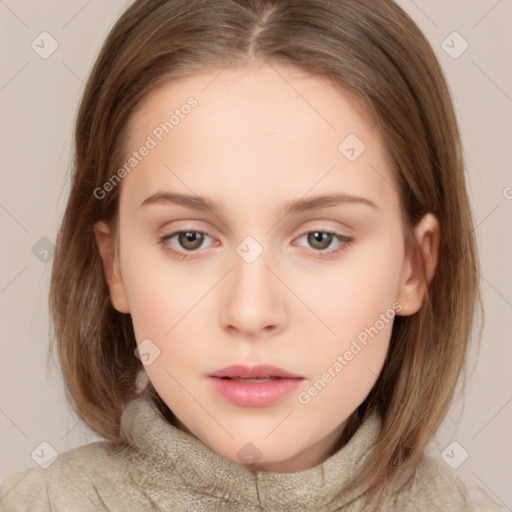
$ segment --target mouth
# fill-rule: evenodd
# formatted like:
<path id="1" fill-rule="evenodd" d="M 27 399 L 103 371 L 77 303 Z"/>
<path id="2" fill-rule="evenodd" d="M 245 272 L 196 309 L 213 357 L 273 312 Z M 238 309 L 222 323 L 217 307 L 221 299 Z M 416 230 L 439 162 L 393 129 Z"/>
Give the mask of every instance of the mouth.
<path id="1" fill-rule="evenodd" d="M 302 376 L 295 374 L 276 366 L 265 364 L 260 364 L 252 366 L 244 365 L 233 365 L 213 372 L 210 376 L 212 377 L 229 379 L 250 380 L 263 380 L 284 378 L 289 379 L 302 379 Z"/>
<path id="2" fill-rule="evenodd" d="M 292 373 L 277 367 L 269 365 L 246 366 L 242 365 L 235 365 L 217 371 L 209 376 L 213 389 L 226 400 L 236 405 L 246 407 L 267 407 L 273 405 L 288 395 L 299 386 L 304 377 Z"/>
<path id="3" fill-rule="evenodd" d="M 224 377 L 220 377 L 224 380 L 230 380 L 244 382 L 267 382 L 283 378 L 281 377 L 271 377 L 259 379 L 250 379 L 235 377 L 236 378 Z"/>

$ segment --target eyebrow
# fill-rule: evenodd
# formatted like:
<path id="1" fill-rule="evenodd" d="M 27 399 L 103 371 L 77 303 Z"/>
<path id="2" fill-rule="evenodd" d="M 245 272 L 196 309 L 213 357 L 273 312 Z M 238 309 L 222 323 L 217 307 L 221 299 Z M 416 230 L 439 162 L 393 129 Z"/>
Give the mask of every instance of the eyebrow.
<path id="1" fill-rule="evenodd" d="M 287 201 L 284 205 L 283 211 L 285 215 L 344 204 L 356 203 L 366 205 L 378 209 L 378 206 L 373 202 L 365 197 L 348 194 L 338 194 L 319 195 L 309 198 L 303 198 Z M 221 205 L 217 202 L 210 198 L 203 196 L 169 192 L 157 192 L 144 200 L 139 207 L 145 207 L 154 204 L 176 204 L 194 210 L 204 211 L 209 210 L 216 212 L 222 211 Z"/>

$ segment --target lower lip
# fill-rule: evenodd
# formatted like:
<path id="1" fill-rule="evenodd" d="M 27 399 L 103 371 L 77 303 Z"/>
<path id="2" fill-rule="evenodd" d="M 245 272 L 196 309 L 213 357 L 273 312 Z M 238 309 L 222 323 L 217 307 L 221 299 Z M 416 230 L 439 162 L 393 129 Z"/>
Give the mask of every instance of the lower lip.
<path id="1" fill-rule="evenodd" d="M 214 377 L 210 377 L 213 388 L 222 396 L 229 401 L 239 406 L 254 407 L 265 407 L 273 404 L 299 387 L 302 379 L 281 378 L 264 382 L 255 382 L 239 381 L 231 379 L 225 379 Z"/>

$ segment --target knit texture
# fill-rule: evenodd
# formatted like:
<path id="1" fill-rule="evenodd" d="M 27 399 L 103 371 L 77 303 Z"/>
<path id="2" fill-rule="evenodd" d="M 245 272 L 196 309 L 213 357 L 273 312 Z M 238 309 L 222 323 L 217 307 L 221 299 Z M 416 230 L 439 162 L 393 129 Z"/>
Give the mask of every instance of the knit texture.
<path id="1" fill-rule="evenodd" d="M 170 425 L 150 401 L 141 397 L 129 402 L 122 414 L 121 429 L 134 449 L 121 454 L 112 454 L 104 441 L 92 443 L 63 453 L 46 469 L 37 466 L 11 476 L 0 486 L 0 510 L 7 512 L 129 511 L 246 512 L 298 512 L 303 511 L 326 512 L 341 511 L 345 512 L 380 511 L 414 512 L 447 511 L 453 512 L 500 511 L 507 510 L 494 503 L 486 493 L 478 488 L 467 489 L 459 478 L 441 463 L 426 455 L 398 484 L 388 486 L 376 505 L 370 505 L 362 491 L 347 487 L 348 481 L 368 458 L 380 430 L 381 420 L 376 413 L 368 416 L 346 445 L 323 463 L 312 468 L 294 473 L 252 471 L 220 456 L 193 436 Z"/>

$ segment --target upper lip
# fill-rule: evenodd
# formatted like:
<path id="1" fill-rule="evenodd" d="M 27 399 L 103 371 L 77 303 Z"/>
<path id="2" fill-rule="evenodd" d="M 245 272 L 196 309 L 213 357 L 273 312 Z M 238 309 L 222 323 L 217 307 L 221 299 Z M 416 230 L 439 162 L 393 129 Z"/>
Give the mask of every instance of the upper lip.
<path id="1" fill-rule="evenodd" d="M 261 364 L 252 366 L 236 364 L 213 372 L 210 376 L 220 378 L 224 377 L 229 378 L 237 378 L 256 379 L 274 377 L 300 379 L 304 378 L 302 376 L 289 372 L 281 368 L 267 364 Z"/>

